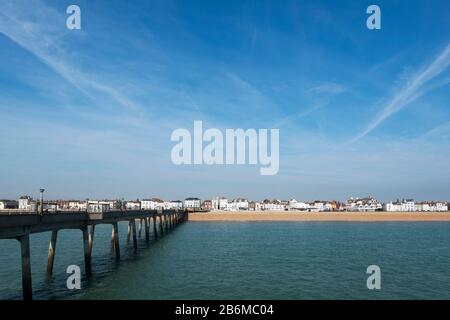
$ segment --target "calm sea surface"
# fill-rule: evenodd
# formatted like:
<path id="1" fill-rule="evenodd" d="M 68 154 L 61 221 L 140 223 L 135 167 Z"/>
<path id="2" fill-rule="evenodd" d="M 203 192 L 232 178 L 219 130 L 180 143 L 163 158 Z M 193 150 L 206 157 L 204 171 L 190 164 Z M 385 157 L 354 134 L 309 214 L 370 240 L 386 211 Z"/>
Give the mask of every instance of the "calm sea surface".
<path id="1" fill-rule="evenodd" d="M 61 231 L 58 238 L 54 275 L 48 280 L 45 274 L 49 233 L 32 235 L 31 242 L 34 299 L 433 299 L 450 299 L 450 223 L 384 223 L 280 222 L 189 222 L 180 226 L 161 239 L 147 244 L 140 238 L 138 252 L 134 253 L 132 244 L 126 241 L 126 223 L 119 224 L 122 259 L 116 263 L 110 242 L 111 226 L 98 226 L 96 230 L 93 257 L 93 276 L 88 280 L 84 279 L 82 240 L 81 232 L 72 230 Z M 11 240 L 0 240 L 0 299 L 21 299 L 21 278 L 19 242 Z M 73 264 L 81 266 L 83 275 L 82 290 L 69 291 L 66 287 L 66 267 Z M 366 267 L 373 264 L 380 266 L 382 274 L 381 291 L 371 291 L 366 288 Z"/>

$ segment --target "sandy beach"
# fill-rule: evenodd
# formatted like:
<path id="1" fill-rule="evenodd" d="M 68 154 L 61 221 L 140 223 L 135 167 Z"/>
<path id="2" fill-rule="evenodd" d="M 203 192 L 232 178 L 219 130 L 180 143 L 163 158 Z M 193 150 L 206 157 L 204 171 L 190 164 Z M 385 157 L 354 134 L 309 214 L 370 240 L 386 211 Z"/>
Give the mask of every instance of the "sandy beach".
<path id="1" fill-rule="evenodd" d="M 450 212 L 270 212 L 266 211 L 260 212 L 237 212 L 215 211 L 217 212 L 197 213 L 189 213 L 188 221 L 356 221 L 367 222 L 390 221 L 450 221 Z"/>

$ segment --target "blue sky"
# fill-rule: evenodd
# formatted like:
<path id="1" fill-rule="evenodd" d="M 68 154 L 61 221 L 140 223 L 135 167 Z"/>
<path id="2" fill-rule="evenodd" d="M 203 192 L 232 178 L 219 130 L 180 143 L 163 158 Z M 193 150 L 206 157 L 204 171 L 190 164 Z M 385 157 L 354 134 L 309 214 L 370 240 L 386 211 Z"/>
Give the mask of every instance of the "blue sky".
<path id="1" fill-rule="evenodd" d="M 406 196 L 421 199 L 450 200 L 450 93 L 450 4 L 446 1 L 371 1 L 19 1 L 5 0 L 0 4 L 0 198 L 16 198 L 22 194 L 36 195 L 39 187 L 44 186 L 51 198 L 139 198 L 153 196 L 172 199 L 194 195 L 205 198 L 221 195 L 231 197 L 244 196 L 252 198 L 345 199 L 350 196 L 373 195 L 384 201 Z M 194 120 L 202 120 L 205 128 L 280 128 L 280 172 L 274 176 L 259 176 L 259 166 L 174 166 L 170 159 L 170 133 L 177 128 L 192 128 Z M 82 30 L 66 29 L 66 9 L 72 3 L 81 7 Z M 366 29 L 366 9 L 372 3 L 381 7 L 382 30 Z"/>

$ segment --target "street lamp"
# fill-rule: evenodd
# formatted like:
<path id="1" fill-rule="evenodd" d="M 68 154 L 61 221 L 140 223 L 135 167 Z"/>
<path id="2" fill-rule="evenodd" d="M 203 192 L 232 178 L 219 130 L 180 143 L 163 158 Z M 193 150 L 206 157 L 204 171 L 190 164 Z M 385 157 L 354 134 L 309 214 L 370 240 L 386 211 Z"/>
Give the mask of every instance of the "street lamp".
<path id="1" fill-rule="evenodd" d="M 42 216 L 43 212 L 43 194 L 45 190 L 46 189 L 42 189 L 42 188 L 38 191 L 40 191 L 40 213 Z"/>

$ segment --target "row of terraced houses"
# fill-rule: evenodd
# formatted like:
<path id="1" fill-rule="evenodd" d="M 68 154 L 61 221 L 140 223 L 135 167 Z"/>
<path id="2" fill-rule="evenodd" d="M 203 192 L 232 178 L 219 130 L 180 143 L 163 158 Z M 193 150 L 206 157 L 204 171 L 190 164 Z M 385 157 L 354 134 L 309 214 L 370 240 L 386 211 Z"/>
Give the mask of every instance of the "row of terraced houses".
<path id="1" fill-rule="evenodd" d="M 245 198 L 228 199 L 224 197 L 218 197 L 208 200 L 203 200 L 193 197 L 182 200 L 173 200 L 169 201 L 158 198 L 139 199 L 127 201 L 123 200 L 57 200 L 51 201 L 47 200 L 43 202 L 43 209 L 46 211 L 81 211 L 102 212 L 112 210 L 138 210 L 185 209 L 196 211 L 296 211 L 316 212 L 337 211 L 358 211 L 362 212 L 383 211 L 394 211 L 409 212 L 422 211 L 427 212 L 444 211 L 448 211 L 449 207 L 449 203 L 442 201 L 427 201 L 417 202 L 412 199 L 405 199 L 393 201 L 386 203 L 381 203 L 373 197 L 355 198 L 351 197 L 346 202 L 318 200 L 310 202 L 293 199 L 289 200 L 266 199 L 261 201 L 251 201 Z M 0 200 L 0 210 L 16 210 L 35 211 L 40 202 L 28 196 L 21 196 L 18 201 L 10 200 Z"/>

